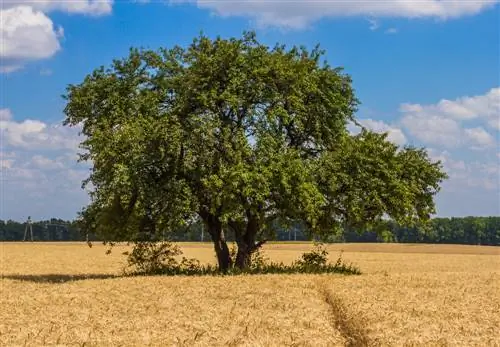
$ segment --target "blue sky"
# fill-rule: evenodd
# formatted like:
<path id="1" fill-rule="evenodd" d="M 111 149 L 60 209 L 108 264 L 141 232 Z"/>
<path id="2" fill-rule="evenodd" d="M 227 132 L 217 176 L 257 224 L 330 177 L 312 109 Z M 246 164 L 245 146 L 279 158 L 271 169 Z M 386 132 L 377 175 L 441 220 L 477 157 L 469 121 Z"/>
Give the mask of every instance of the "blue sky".
<path id="1" fill-rule="evenodd" d="M 97 66 L 110 64 L 111 59 L 125 57 L 130 46 L 152 48 L 188 45 L 201 31 L 212 37 L 219 35 L 223 37 L 240 36 L 244 30 L 255 30 L 260 41 L 269 45 L 281 43 L 311 47 L 318 43 L 325 49 L 328 62 L 334 66 L 343 66 L 352 77 L 357 94 L 362 103 L 357 116 L 361 123 L 375 131 L 389 131 L 391 140 L 399 144 L 413 144 L 427 147 L 433 158 L 441 159 L 450 177 L 437 197 L 438 216 L 500 215 L 500 132 L 500 36 L 500 6 L 494 1 L 389 0 L 385 1 L 248 1 L 93 1 L 11 0 L 0 5 L 0 136 L 1 197 L 0 218 L 21 220 L 30 215 L 35 219 L 52 217 L 71 218 L 89 201 L 79 183 L 88 175 L 88 167 L 75 163 L 78 141 L 77 130 L 60 127 L 65 102 L 61 97 L 68 83 L 78 83 Z"/>

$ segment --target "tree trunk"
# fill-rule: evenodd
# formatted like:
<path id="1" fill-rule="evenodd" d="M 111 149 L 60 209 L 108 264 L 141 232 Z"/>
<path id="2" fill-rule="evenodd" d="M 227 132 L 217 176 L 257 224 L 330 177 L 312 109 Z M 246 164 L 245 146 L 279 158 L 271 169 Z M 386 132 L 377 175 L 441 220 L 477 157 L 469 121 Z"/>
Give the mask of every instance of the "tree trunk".
<path id="1" fill-rule="evenodd" d="M 232 261 L 230 255 L 229 249 L 226 242 L 222 227 L 222 224 L 217 217 L 212 215 L 208 215 L 204 222 L 207 224 L 207 229 L 211 237 L 214 244 L 214 248 L 216 255 L 218 263 L 219 269 L 222 272 L 227 272 L 232 266 Z"/>
<path id="2" fill-rule="evenodd" d="M 219 270 L 222 272 L 227 272 L 232 266 L 232 258 L 231 260 L 229 249 L 225 240 L 223 233 L 217 237 L 217 235 L 211 237 L 214 243 L 214 247 L 216 254 L 218 262 Z"/>
<path id="3" fill-rule="evenodd" d="M 250 267 L 251 265 L 251 255 L 250 246 L 244 242 L 239 242 L 241 243 L 237 243 L 238 248 L 235 262 L 235 266 L 239 268 L 240 269 L 245 269 Z"/>
<path id="4" fill-rule="evenodd" d="M 255 241 L 257 234 L 259 230 L 259 225 L 258 221 L 255 217 L 248 213 L 248 219 L 245 232 L 243 234 L 241 229 L 237 231 L 235 229 L 236 241 L 238 248 L 237 254 L 235 262 L 235 266 L 241 269 L 249 268 L 252 264 L 252 255 L 265 241 L 257 243 Z"/>

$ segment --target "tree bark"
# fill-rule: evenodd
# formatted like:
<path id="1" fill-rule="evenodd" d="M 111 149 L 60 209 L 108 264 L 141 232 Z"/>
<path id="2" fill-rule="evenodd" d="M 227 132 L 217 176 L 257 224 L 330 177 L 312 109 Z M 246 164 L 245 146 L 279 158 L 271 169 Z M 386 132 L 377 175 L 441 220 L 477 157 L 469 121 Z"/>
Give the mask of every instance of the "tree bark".
<path id="1" fill-rule="evenodd" d="M 214 246 L 220 272 L 226 272 L 233 266 L 232 261 L 229 250 L 223 231 L 222 224 L 219 219 L 215 216 L 211 214 L 207 214 L 203 219 L 204 219 L 208 231 L 211 236 Z"/>
<path id="2" fill-rule="evenodd" d="M 240 269 L 245 269 L 250 267 L 251 265 L 251 253 L 249 249 L 249 245 L 244 242 L 240 242 L 242 243 L 237 243 L 238 247 L 235 263 L 235 266 L 239 268 Z"/>
<path id="3" fill-rule="evenodd" d="M 257 234 L 259 230 L 259 224 L 257 218 L 248 213 L 248 218 L 245 231 L 240 228 L 237 229 L 239 230 L 235 230 L 236 241 L 238 248 L 235 262 L 235 266 L 241 269 L 245 269 L 249 268 L 252 264 L 252 254 L 260 248 L 266 241 L 255 242 Z"/>

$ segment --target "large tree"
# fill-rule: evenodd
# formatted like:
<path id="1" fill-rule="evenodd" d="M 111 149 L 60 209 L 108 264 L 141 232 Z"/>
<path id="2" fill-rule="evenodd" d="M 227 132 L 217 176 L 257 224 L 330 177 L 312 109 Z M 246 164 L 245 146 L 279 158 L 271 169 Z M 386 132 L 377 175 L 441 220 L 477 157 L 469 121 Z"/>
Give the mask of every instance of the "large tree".
<path id="1" fill-rule="evenodd" d="M 155 51 L 132 49 L 128 58 L 113 61 L 110 67 L 97 69 L 80 84 L 68 86 L 65 125 L 80 125 L 86 138 L 82 143 L 81 160 L 91 161 L 93 166 L 90 176 L 83 184 L 92 184 L 91 204 L 82 211 L 81 219 L 88 229 L 113 240 L 136 239 L 142 235 L 158 235 L 200 218 L 212 238 L 220 269 L 224 271 L 234 265 L 241 268 L 249 266 L 251 255 L 263 244 L 262 233 L 268 223 L 276 219 L 302 221 L 313 233 L 330 233 L 349 227 L 369 227 L 384 218 L 391 218 L 400 223 L 409 224 L 426 220 L 434 211 L 433 198 L 445 176 L 439 162 L 432 162 L 424 149 L 397 146 L 386 140 L 386 136 L 363 130 L 356 136 L 347 131 L 348 122 L 355 122 L 354 115 L 358 104 L 348 75 L 320 61 L 324 53 L 318 48 L 309 51 L 304 48 L 277 46 L 271 48 L 259 43 L 253 33 L 246 33 L 239 39 L 198 37 L 186 48 L 177 47 Z M 233 230 L 237 245 L 237 257 L 233 265 L 223 231 Z"/>

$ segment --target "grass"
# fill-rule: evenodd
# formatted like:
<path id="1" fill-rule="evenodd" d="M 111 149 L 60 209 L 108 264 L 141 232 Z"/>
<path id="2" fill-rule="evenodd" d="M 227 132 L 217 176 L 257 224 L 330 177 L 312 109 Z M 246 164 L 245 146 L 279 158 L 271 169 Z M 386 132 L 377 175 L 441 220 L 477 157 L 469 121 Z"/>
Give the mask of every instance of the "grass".
<path id="1" fill-rule="evenodd" d="M 82 243 L 2 243 L 0 249 L 0 346 L 70 345 L 101 346 L 319 346 L 500 346 L 497 330 L 500 325 L 500 249 L 495 247 L 439 245 L 345 244 L 328 246 L 331 260 L 335 262 L 339 252 L 344 249 L 343 259 L 359 266 L 364 274 L 360 276 L 325 275 L 267 275 L 224 277 L 120 277 L 126 259 L 121 254 L 127 246 L 117 246 L 110 255 L 105 255 L 105 247 L 95 243 L 91 249 Z M 264 254 L 273 261 L 292 262 L 303 252 L 311 249 L 311 244 L 293 242 L 264 245 Z M 211 244 L 180 244 L 186 257 L 194 257 L 205 263 L 215 263 Z"/>

